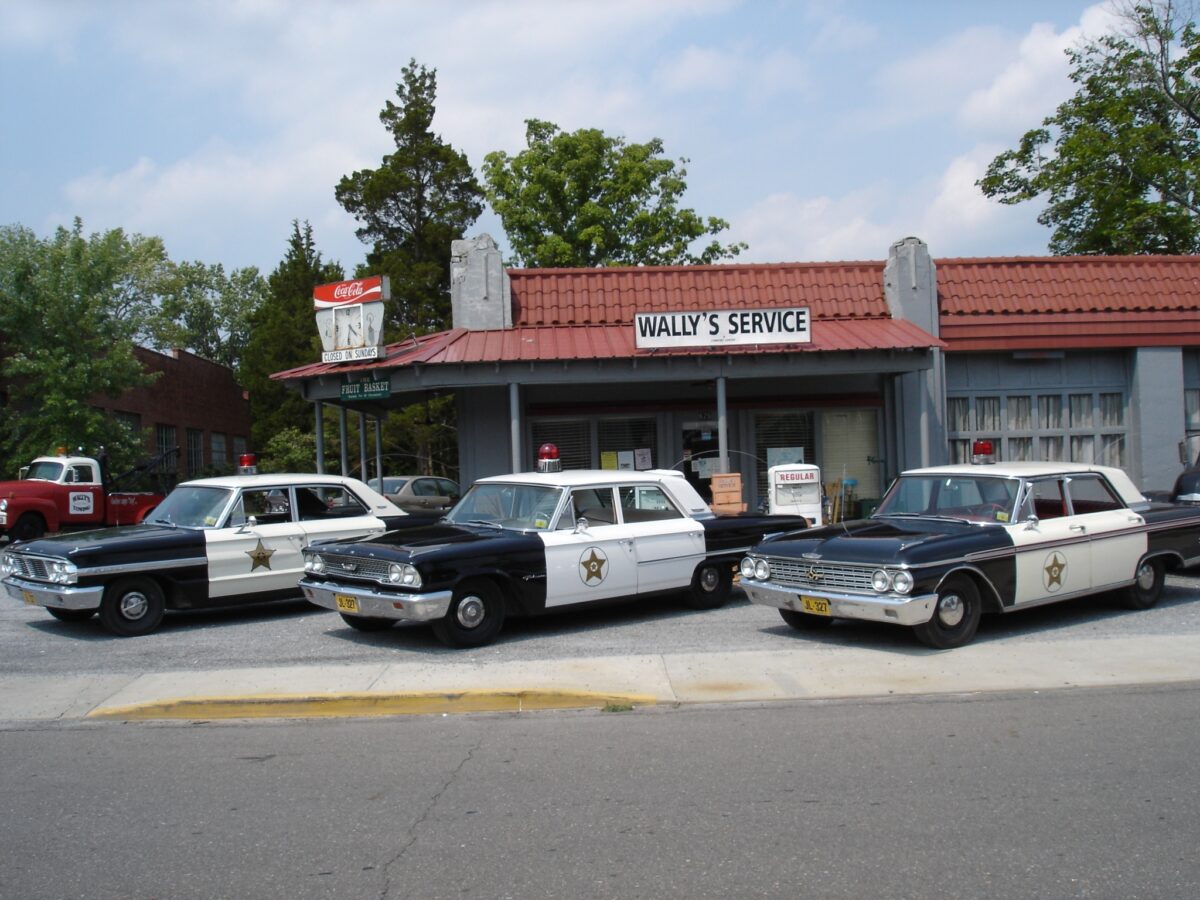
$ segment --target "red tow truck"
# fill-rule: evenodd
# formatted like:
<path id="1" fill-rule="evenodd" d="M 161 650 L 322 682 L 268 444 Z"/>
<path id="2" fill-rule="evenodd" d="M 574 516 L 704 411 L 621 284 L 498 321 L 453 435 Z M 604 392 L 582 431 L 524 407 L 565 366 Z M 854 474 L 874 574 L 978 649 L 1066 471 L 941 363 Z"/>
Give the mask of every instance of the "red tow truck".
<path id="1" fill-rule="evenodd" d="M 102 461 L 91 457 L 67 455 L 63 449 L 57 455 L 38 457 L 22 470 L 20 480 L 0 482 L 0 536 L 6 535 L 13 541 L 30 540 L 52 532 L 140 523 L 163 499 L 164 491 L 114 491 L 112 485 L 133 475 L 150 471 L 165 459 L 177 453 L 177 448 L 159 456 L 108 482 Z"/>

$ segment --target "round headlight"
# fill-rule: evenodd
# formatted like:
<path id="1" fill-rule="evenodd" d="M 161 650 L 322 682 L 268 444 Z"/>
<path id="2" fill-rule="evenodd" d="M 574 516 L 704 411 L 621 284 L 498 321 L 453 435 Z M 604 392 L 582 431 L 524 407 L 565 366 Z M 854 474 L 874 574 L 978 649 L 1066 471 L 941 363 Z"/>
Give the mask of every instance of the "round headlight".
<path id="1" fill-rule="evenodd" d="M 407 586 L 421 586 L 421 579 L 419 573 L 416 568 L 410 565 L 405 565 L 402 579 L 402 583 Z"/>
<path id="2" fill-rule="evenodd" d="M 765 560 L 759 559 L 754 561 L 754 577 L 758 580 L 768 580 L 771 574 L 769 565 Z"/>
<path id="3" fill-rule="evenodd" d="M 894 590 L 899 593 L 906 594 L 912 590 L 914 582 L 912 574 L 905 570 L 900 570 L 895 573 L 892 579 Z"/>
<path id="4" fill-rule="evenodd" d="M 872 574 L 872 587 L 876 592 L 883 593 L 891 589 L 892 585 L 892 581 L 887 572 L 881 569 L 877 569 Z"/>
<path id="5" fill-rule="evenodd" d="M 739 568 L 741 577 L 749 579 L 754 578 L 754 560 L 749 557 L 746 557 L 741 560 Z"/>
<path id="6" fill-rule="evenodd" d="M 325 564 L 323 558 L 319 555 L 314 555 L 312 558 L 312 571 L 315 573 L 322 573 L 325 569 Z"/>
<path id="7" fill-rule="evenodd" d="M 404 568 L 399 564 L 393 563 L 388 566 L 388 578 L 389 582 L 395 584 L 400 583 L 404 575 Z"/>

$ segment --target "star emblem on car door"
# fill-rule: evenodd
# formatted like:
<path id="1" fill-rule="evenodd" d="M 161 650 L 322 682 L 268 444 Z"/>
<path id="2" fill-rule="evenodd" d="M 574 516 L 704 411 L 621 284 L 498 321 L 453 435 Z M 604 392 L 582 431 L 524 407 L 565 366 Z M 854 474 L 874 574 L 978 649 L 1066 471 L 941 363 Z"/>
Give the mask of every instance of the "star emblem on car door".
<path id="1" fill-rule="evenodd" d="M 584 584 L 602 583 L 606 575 L 604 568 L 608 561 L 602 551 L 595 547 L 591 547 L 586 551 L 589 555 L 581 556 L 579 564 L 582 570 L 580 574 Z"/>
<path id="2" fill-rule="evenodd" d="M 251 573 L 261 566 L 271 571 L 270 559 L 275 550 L 265 548 L 260 538 L 255 548 L 249 551 L 245 551 L 252 561 Z"/>
<path id="3" fill-rule="evenodd" d="M 1044 584 L 1046 589 L 1051 592 L 1055 592 L 1063 587 L 1067 562 L 1058 552 L 1053 552 L 1047 558 L 1044 570 Z"/>

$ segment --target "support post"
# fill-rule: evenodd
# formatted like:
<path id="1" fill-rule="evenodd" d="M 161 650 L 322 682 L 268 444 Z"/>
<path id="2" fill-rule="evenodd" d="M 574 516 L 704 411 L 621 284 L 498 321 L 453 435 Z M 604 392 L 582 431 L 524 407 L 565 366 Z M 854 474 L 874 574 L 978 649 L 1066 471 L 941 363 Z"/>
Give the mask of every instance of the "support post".
<path id="1" fill-rule="evenodd" d="M 314 402 L 315 423 L 316 467 L 317 474 L 325 474 L 324 461 L 324 436 L 323 405 L 321 401 Z"/>
<path id="2" fill-rule="evenodd" d="M 361 411 L 358 413 L 359 425 L 360 479 L 365 482 L 369 476 L 368 468 L 367 445 L 367 417 L 365 412 Z"/>
<path id="3" fill-rule="evenodd" d="M 514 382 L 509 385 L 510 403 L 510 429 L 512 462 L 511 471 L 516 472 L 521 471 L 521 422 L 520 389 L 518 384 Z"/>
<path id="4" fill-rule="evenodd" d="M 347 417 L 345 405 L 339 405 L 339 426 L 341 475 L 348 476 L 349 465 L 348 462 L 347 431 Z"/>
<path id="5" fill-rule="evenodd" d="M 730 472 L 729 463 L 727 421 L 726 376 L 720 376 L 716 378 L 717 398 L 717 417 L 719 468 L 720 472 L 726 473 Z"/>

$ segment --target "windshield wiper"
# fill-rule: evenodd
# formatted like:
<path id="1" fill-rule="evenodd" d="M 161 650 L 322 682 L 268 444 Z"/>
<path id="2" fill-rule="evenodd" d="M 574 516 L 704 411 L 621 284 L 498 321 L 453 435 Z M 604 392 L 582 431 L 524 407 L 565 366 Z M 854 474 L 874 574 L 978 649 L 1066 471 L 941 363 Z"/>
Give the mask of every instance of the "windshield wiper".
<path id="1" fill-rule="evenodd" d="M 504 530 L 504 526 L 498 522 L 487 520 L 476 519 L 472 520 L 467 520 L 460 524 L 479 525 L 493 527 L 499 530 Z"/>

